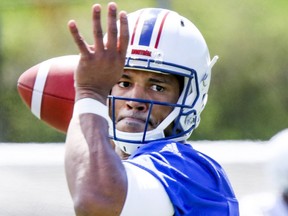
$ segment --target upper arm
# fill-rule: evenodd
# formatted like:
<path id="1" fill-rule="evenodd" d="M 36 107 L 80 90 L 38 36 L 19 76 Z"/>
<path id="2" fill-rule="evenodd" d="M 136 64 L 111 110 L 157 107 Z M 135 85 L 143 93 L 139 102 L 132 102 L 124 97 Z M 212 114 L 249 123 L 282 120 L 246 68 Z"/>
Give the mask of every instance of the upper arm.
<path id="1" fill-rule="evenodd" d="M 119 215 L 124 204 L 127 187 L 127 179 L 125 169 L 119 157 L 114 151 L 107 137 L 106 133 L 92 132 L 94 131 L 88 128 L 100 128 L 104 130 L 108 130 L 105 126 L 106 122 L 98 116 L 89 114 L 84 114 L 80 116 L 74 116 L 71 120 L 66 140 L 65 149 L 65 167 L 66 177 L 70 193 L 73 200 L 76 215 Z"/>
<path id="2" fill-rule="evenodd" d="M 158 179 L 146 171 L 132 164 L 123 162 L 126 171 L 128 182 L 128 189 L 126 197 L 125 203 L 122 210 L 121 216 L 128 216 L 132 215 L 143 216 L 154 216 L 165 215 L 169 216 L 174 214 L 173 206 L 163 186 Z"/>

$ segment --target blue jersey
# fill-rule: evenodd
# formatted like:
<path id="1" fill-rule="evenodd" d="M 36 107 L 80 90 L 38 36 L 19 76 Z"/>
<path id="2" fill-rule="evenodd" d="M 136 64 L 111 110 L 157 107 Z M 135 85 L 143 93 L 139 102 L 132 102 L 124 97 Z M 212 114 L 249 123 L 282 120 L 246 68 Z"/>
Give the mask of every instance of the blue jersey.
<path id="1" fill-rule="evenodd" d="M 161 182 L 165 189 L 173 205 L 175 213 L 175 216 L 183 215 L 187 216 L 191 215 L 220 216 L 239 216 L 239 211 L 238 202 L 228 179 L 222 167 L 215 161 L 206 155 L 195 150 L 191 145 L 169 141 L 157 141 L 144 145 L 138 149 L 134 154 L 130 156 L 127 162 L 131 163 L 149 172 Z"/>

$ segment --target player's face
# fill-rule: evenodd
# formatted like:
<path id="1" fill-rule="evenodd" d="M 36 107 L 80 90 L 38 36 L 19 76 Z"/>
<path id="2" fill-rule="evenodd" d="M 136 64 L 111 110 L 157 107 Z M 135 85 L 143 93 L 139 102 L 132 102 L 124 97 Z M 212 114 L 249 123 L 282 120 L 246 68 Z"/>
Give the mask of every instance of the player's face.
<path id="1" fill-rule="evenodd" d="M 136 98 L 172 103 L 176 103 L 179 97 L 180 91 L 179 81 L 175 76 L 171 75 L 135 70 L 126 70 L 119 81 L 112 89 L 111 95 L 116 96 L 130 98 Z M 115 104 L 116 122 L 115 120 L 116 128 L 117 129 L 124 132 L 143 132 L 148 114 L 150 104 L 136 101 L 116 100 Z M 153 105 L 148 126 L 148 130 L 151 130 L 157 127 L 173 109 L 172 107 L 159 105 Z"/>

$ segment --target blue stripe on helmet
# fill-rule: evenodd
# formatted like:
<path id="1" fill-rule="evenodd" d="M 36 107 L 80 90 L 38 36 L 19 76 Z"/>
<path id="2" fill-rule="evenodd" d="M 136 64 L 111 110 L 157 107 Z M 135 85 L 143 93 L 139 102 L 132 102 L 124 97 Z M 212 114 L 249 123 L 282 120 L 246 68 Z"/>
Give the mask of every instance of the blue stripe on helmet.
<path id="1" fill-rule="evenodd" d="M 148 16 L 146 16 L 150 19 L 144 21 L 144 22 L 141 34 L 139 41 L 139 45 L 148 46 L 150 45 L 150 43 L 152 35 L 153 30 L 159 13 L 162 11 L 158 9 L 151 9 Z"/>

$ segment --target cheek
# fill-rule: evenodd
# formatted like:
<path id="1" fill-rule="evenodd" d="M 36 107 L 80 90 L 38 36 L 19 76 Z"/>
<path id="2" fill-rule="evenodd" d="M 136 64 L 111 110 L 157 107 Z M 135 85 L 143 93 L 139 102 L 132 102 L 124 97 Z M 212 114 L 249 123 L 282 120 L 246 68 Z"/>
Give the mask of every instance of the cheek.
<path id="1" fill-rule="evenodd" d="M 122 100 L 117 100 L 117 98 L 114 102 L 114 108 L 115 116 L 116 118 L 118 114 L 121 106 L 122 106 L 123 102 Z M 114 85 L 111 90 L 110 94 L 113 96 L 119 96 L 119 90 L 117 85 Z M 109 108 L 111 118 L 112 116 L 112 111 L 113 99 L 110 99 L 109 104 L 110 110 Z"/>
<path id="2" fill-rule="evenodd" d="M 179 89 L 178 89 L 174 91 L 169 98 L 172 100 L 169 102 L 176 104 L 177 103 L 180 96 L 180 94 Z"/>
<path id="3" fill-rule="evenodd" d="M 121 109 L 121 107 L 123 107 L 124 100 L 118 100 L 116 99 L 114 103 L 114 113 L 117 120 L 117 117 Z M 111 112 L 113 111 L 112 108 L 112 104 L 113 106 L 111 99 L 109 105 L 110 116 L 111 118 L 113 113 Z"/>
<path id="4" fill-rule="evenodd" d="M 155 121 L 159 124 L 173 111 L 174 107 L 171 106 L 155 105 L 152 110 L 152 116 L 153 116 Z M 174 92 L 168 92 L 170 93 L 161 98 L 158 98 L 158 101 L 166 102 L 174 104 L 176 104 L 178 100 L 179 96 L 179 92 L 175 90 Z"/>
<path id="5" fill-rule="evenodd" d="M 173 109 L 172 107 L 159 105 L 155 105 L 152 110 L 152 115 L 158 124 L 160 124 L 170 113 Z"/>
<path id="6" fill-rule="evenodd" d="M 117 84 L 113 86 L 110 93 L 111 95 L 115 96 L 115 95 L 117 92 L 117 86 L 118 88 Z"/>

